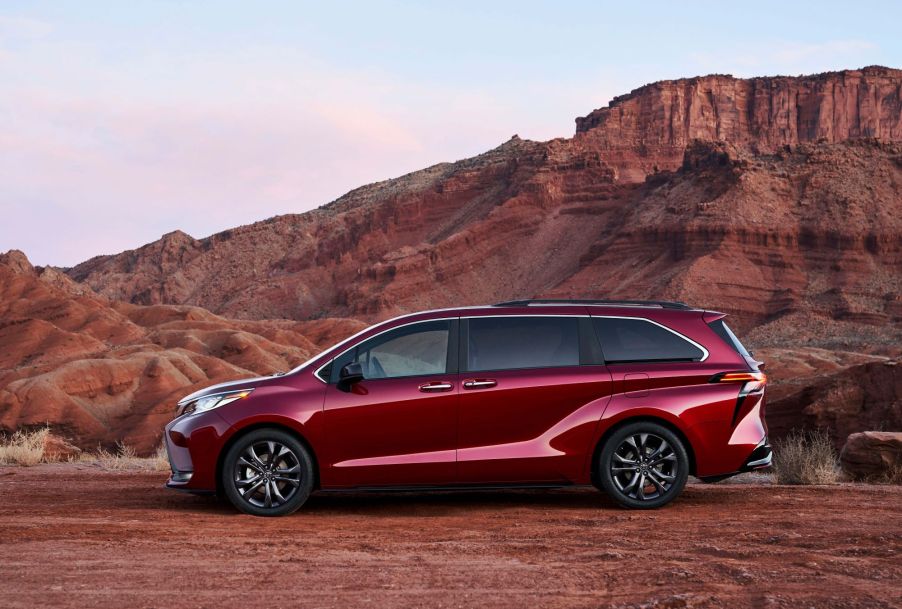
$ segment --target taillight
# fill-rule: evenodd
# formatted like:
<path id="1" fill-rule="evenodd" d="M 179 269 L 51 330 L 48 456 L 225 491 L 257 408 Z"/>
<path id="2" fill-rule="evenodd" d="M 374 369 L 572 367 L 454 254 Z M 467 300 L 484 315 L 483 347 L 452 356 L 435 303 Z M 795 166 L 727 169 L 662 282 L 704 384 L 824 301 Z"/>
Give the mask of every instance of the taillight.
<path id="1" fill-rule="evenodd" d="M 763 395 L 767 380 L 766 376 L 763 372 L 757 371 L 736 371 L 734 372 L 724 372 L 713 375 L 709 380 L 710 383 L 728 383 L 739 384 L 740 386 L 732 418 L 731 425 L 736 425 L 740 417 L 745 400 L 751 395 L 760 396 L 763 398 Z M 763 422 L 763 410 L 760 415 Z"/>
<path id="2" fill-rule="evenodd" d="M 714 383 L 726 383 L 737 382 L 741 383 L 748 382 L 758 382 L 762 384 L 766 384 L 767 378 L 763 372 L 725 372 L 716 374 L 708 381 Z"/>
<path id="3" fill-rule="evenodd" d="M 758 393 L 763 392 L 767 382 L 767 377 L 763 372 L 757 371 L 750 372 L 746 371 L 737 371 L 735 372 L 724 372 L 713 375 L 709 380 L 710 383 L 737 383 L 742 385 L 740 392 L 741 397 L 752 393 Z"/>

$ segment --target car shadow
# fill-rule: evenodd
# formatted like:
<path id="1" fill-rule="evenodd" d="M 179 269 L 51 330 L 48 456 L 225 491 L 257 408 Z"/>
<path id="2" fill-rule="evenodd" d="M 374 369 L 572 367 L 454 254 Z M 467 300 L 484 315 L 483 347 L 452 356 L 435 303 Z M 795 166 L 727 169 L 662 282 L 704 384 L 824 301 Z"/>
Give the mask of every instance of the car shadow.
<path id="1" fill-rule="evenodd" d="M 545 489 L 494 489 L 371 491 L 318 491 L 312 495 L 297 514 L 318 515 L 363 515 L 377 517 L 416 516 L 427 517 L 521 508 L 559 511 L 597 509 L 619 512 L 627 511 L 605 494 L 591 487 Z M 167 494 L 156 507 L 163 509 L 208 514 L 239 515 L 227 500 L 213 495 L 194 495 L 166 490 Z M 725 494 L 733 492 L 741 493 L 747 489 L 721 485 L 725 493 L 704 492 L 710 485 L 690 484 L 670 507 L 701 507 L 722 502 Z"/>
<path id="2" fill-rule="evenodd" d="M 599 508 L 617 509 L 617 505 L 602 493 L 590 487 L 569 489 L 512 489 L 404 491 L 390 492 L 322 492 L 314 494 L 302 509 L 308 513 L 345 513 L 393 516 L 397 515 L 426 516 L 456 512 L 479 511 L 513 508 L 552 508 L 556 510 Z"/>
<path id="3" fill-rule="evenodd" d="M 304 514 L 330 515 L 411 516 L 431 516 L 512 508 L 531 508 L 563 510 L 605 509 L 620 510 L 619 506 L 602 493 L 590 487 L 567 489 L 515 489 L 458 490 L 337 492 L 333 491 L 315 492 L 298 512 Z M 226 499 L 210 495 L 177 494 L 167 498 L 158 507 L 163 509 L 210 514 L 236 514 L 235 510 Z"/>

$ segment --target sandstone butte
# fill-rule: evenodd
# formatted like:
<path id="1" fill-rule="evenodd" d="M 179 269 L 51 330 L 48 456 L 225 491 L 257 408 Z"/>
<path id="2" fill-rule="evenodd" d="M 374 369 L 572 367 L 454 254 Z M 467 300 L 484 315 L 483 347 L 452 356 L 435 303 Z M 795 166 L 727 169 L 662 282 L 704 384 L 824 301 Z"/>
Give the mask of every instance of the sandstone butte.
<path id="1" fill-rule="evenodd" d="M 532 296 L 676 299 L 732 314 L 732 323 L 767 362 L 772 378 L 772 428 L 778 434 L 793 426 L 829 426 L 837 442 L 866 423 L 899 425 L 899 379 L 893 363 L 902 352 L 902 70 L 874 67 L 808 76 L 741 79 L 719 75 L 650 83 L 577 120 L 575 136 L 537 143 L 516 137 L 477 157 L 440 165 L 357 189 L 314 211 L 274 218 L 198 239 L 177 231 L 135 250 L 93 258 L 70 269 L 32 269 L 21 254 L 9 253 L 0 268 L 3 273 L 0 388 L 0 428 L 9 429 L 48 420 L 81 444 L 122 439 L 150 448 L 178 395 L 223 377 L 285 369 L 320 346 L 369 322 L 414 310 Z"/>

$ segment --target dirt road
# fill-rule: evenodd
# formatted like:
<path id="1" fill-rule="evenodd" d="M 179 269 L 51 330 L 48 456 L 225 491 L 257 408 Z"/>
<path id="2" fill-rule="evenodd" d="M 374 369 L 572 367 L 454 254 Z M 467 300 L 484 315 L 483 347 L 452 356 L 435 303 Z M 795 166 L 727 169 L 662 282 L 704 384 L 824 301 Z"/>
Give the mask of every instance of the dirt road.
<path id="1" fill-rule="evenodd" d="M 0 470 L 0 607 L 334 607 L 730 607 L 902 607 L 902 488 L 885 486 L 787 487 L 742 484 L 690 485 L 674 506 L 651 512 L 625 512 L 593 490 L 443 493 L 423 495 L 323 495 L 314 497 L 300 513 L 282 519 L 262 519 L 239 515 L 214 499 L 183 495 L 162 489 L 164 474 L 104 472 L 93 466 L 65 464 Z"/>

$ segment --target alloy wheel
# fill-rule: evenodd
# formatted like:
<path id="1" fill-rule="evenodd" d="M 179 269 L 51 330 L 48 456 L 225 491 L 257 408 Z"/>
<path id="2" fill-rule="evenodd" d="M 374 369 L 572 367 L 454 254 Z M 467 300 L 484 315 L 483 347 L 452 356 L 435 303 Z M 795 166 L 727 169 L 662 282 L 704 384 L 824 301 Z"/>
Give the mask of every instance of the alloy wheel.
<path id="1" fill-rule="evenodd" d="M 291 448 L 280 442 L 271 440 L 265 440 L 249 444 L 240 454 L 235 464 L 233 480 L 239 495 L 250 504 L 259 508 L 277 508 L 289 502 L 301 487 L 302 467 L 298 456 Z"/>
<path id="2" fill-rule="evenodd" d="M 615 486 L 625 496 L 636 501 L 649 501 L 659 499 L 668 493 L 673 486 L 679 474 L 679 461 L 673 447 L 666 439 L 653 433 L 639 432 L 627 436 L 615 450 L 610 461 L 610 474 Z"/>

